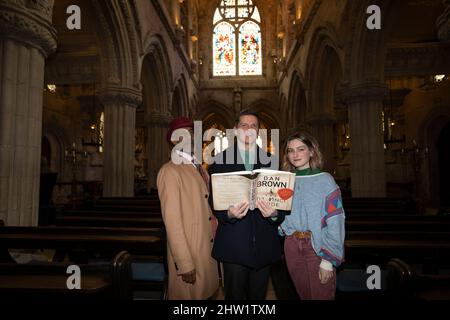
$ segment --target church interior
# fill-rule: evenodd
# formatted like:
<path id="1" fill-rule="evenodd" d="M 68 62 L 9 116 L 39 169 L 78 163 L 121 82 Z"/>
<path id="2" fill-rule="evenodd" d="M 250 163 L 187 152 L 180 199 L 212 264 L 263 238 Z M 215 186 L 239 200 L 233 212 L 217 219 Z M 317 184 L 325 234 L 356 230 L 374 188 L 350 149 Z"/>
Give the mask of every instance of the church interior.
<path id="1" fill-rule="evenodd" d="M 164 299 L 167 283 L 165 263 L 166 242 L 156 186 L 157 171 L 169 160 L 170 149 L 165 137 L 170 121 L 180 115 L 201 122 L 203 132 L 212 128 L 221 131 L 213 139 L 219 150 L 227 147 L 226 129 L 233 129 L 235 116 L 245 108 L 259 114 L 260 128 L 279 133 L 279 143 L 264 141 L 268 152 L 281 154 L 287 134 L 299 129 L 311 132 L 318 139 L 324 158 L 324 170 L 332 174 L 341 189 L 346 216 L 345 263 L 338 269 L 336 298 L 347 300 L 381 299 L 450 300 L 450 69 L 450 1 L 444 0 L 61 0 L 1 0 L 0 11 L 0 294 L 83 299 L 94 296 L 124 299 Z M 298 299 L 282 263 L 273 266 L 268 299 Z M 55 286 L 66 286 L 66 267 L 76 262 L 89 276 L 77 292 L 55 290 Z M 370 288 L 368 267 L 379 266 L 380 279 Z"/>

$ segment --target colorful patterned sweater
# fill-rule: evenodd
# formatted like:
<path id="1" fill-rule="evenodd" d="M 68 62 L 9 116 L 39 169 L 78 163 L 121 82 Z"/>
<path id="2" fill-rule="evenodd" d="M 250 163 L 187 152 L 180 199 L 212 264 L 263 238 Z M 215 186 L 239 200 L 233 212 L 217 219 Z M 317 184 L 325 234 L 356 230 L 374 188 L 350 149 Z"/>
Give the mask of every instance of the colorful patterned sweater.
<path id="1" fill-rule="evenodd" d="M 343 263 L 344 254 L 345 222 L 345 217 L 340 190 L 331 175 L 324 172 L 310 171 L 308 172 L 299 172 L 296 178 L 294 196 L 292 206 L 291 214 L 285 216 L 285 219 L 281 226 L 281 232 L 285 235 L 290 235 L 297 231 L 312 231 L 312 245 L 314 250 L 322 259 L 321 267 L 330 270 L 331 264 L 336 267 Z"/>

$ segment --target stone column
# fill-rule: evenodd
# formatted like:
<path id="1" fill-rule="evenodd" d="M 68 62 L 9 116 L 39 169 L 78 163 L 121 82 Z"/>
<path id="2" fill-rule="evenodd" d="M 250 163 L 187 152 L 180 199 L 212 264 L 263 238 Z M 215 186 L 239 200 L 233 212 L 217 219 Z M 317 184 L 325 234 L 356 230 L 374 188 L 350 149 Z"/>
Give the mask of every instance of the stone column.
<path id="1" fill-rule="evenodd" d="M 168 125 L 172 119 L 172 115 L 153 112 L 149 116 L 147 122 L 148 144 L 147 148 L 148 152 L 148 189 L 156 189 L 156 179 L 159 170 L 163 164 L 170 160 L 170 156 L 171 148 L 166 140 L 166 136 Z"/>
<path id="2" fill-rule="evenodd" d="M 141 92 L 133 89 L 112 87 L 100 90 L 99 96 L 104 106 L 105 114 L 104 151 L 104 175 L 103 196 L 109 197 L 116 196 L 134 196 L 134 174 L 135 152 L 135 132 L 136 108 L 142 103 Z"/>
<path id="3" fill-rule="evenodd" d="M 56 49 L 56 30 L 52 27 L 51 20 L 53 1 L 47 0 L 33 1 L 1 0 L 0 5 L 0 179 L 0 219 L 4 220 L 6 225 L 13 226 L 28 226 L 37 225 L 38 219 L 41 148 L 44 72 L 45 60 L 48 55 Z"/>
<path id="4" fill-rule="evenodd" d="M 387 86 L 382 82 L 375 80 L 352 84 L 342 89 L 342 96 L 348 107 L 348 111 L 350 127 L 351 145 L 351 185 L 353 197 L 386 197 L 386 192 L 385 159 L 384 150 L 384 140 L 382 126 L 381 116 L 383 105 L 383 100 L 387 93 Z"/>
<path id="5" fill-rule="evenodd" d="M 324 164 L 324 170 L 328 172 L 333 173 L 335 166 L 335 158 L 334 147 L 336 143 L 336 138 L 334 134 L 333 125 L 335 122 L 335 117 L 330 114 L 314 114 L 309 117 L 308 124 L 310 130 L 314 137 L 318 140 L 320 147 L 321 152 L 323 156 Z"/>
<path id="6" fill-rule="evenodd" d="M 439 16 L 437 20 L 438 34 L 438 38 L 442 41 L 450 41 L 450 0 L 443 0 L 443 3 L 445 7 L 444 12 L 441 16 Z"/>

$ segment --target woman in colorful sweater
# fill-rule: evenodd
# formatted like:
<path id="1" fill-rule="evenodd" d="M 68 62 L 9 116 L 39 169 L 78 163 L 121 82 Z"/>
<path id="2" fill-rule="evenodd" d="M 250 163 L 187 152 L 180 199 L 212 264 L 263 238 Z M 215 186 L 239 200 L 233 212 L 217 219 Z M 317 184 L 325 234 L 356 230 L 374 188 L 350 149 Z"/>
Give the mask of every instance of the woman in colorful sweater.
<path id="1" fill-rule="evenodd" d="M 289 273 L 302 300 L 315 300 L 334 299 L 336 287 L 336 268 L 342 263 L 344 254 L 344 240 L 345 234 L 344 225 L 345 219 L 340 190 L 331 175 L 320 170 L 322 166 L 322 157 L 316 139 L 307 133 L 300 132 L 289 136 L 286 145 L 283 166 L 285 170 L 296 172 L 295 188 L 291 214 L 286 216 L 284 221 L 280 227 L 280 232 L 286 236 L 284 245 L 286 261 Z"/>

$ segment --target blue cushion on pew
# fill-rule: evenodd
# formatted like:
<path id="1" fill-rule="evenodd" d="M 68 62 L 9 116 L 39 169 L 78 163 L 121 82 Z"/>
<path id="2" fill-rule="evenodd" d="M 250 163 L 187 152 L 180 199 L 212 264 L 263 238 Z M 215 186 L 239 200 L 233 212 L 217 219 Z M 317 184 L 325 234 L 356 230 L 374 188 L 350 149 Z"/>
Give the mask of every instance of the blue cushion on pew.
<path id="1" fill-rule="evenodd" d="M 132 262 L 131 266 L 132 270 L 132 280 L 155 281 L 159 281 L 161 282 L 165 280 L 166 274 L 162 263 L 140 262 Z"/>
<path id="2" fill-rule="evenodd" d="M 360 269 L 346 269 L 339 272 L 337 276 L 337 281 L 336 286 L 338 291 L 345 292 L 369 292 L 374 291 L 368 289 L 367 284 L 367 279 L 372 275 L 366 273 L 366 270 Z M 387 271 L 382 269 L 381 272 L 381 290 L 374 290 L 376 291 L 382 291 L 386 289 L 386 283 Z"/>

